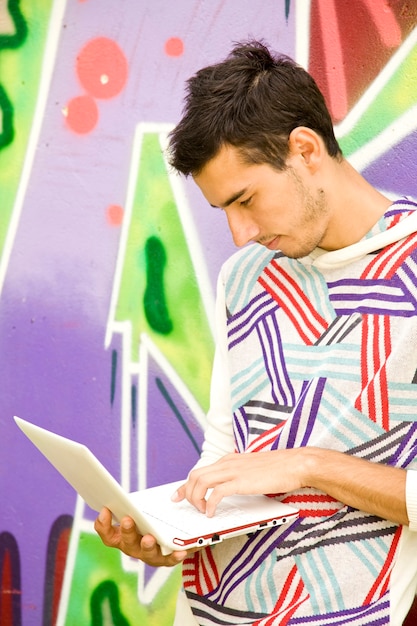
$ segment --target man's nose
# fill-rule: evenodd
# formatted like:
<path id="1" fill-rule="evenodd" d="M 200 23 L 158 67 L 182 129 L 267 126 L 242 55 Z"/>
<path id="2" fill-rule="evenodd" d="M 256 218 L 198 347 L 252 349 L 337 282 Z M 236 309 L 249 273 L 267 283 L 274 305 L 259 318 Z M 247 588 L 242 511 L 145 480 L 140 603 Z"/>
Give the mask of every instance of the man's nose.
<path id="1" fill-rule="evenodd" d="M 255 241 L 259 236 L 259 229 L 249 215 L 242 215 L 242 212 L 229 207 L 226 212 L 229 228 L 231 232 L 234 244 L 238 247 L 241 247 L 252 241 Z"/>

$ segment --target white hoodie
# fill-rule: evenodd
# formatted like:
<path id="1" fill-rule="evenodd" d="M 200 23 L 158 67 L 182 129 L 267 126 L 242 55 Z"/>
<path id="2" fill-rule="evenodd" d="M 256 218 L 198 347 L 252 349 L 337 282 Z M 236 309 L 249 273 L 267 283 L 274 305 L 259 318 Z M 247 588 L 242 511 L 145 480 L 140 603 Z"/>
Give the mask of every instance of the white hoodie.
<path id="1" fill-rule="evenodd" d="M 219 276 L 216 315 L 218 333 L 211 388 L 211 403 L 202 455 L 198 465 L 205 465 L 213 462 L 222 456 L 236 450 L 236 442 L 233 435 L 233 413 L 240 404 L 229 380 L 238 373 L 236 361 L 231 365 L 229 348 L 230 338 L 228 319 L 241 312 L 259 290 L 259 277 L 264 267 L 277 256 L 273 251 L 254 245 L 239 251 L 226 261 Z M 407 199 L 393 204 L 367 236 L 357 243 L 339 250 L 327 252 L 318 248 L 306 258 L 294 261 L 278 255 L 277 266 L 282 263 L 285 269 L 297 266 L 295 274 L 305 271 L 318 277 L 314 286 L 342 283 L 345 276 L 353 276 L 355 280 L 360 280 L 363 272 L 378 256 L 378 252 L 398 241 L 398 249 L 403 245 L 403 240 L 417 231 L 417 206 Z M 392 569 L 390 587 L 390 625 L 401 626 L 414 596 L 417 583 L 417 533 L 411 531 L 417 530 L 417 472 L 409 471 L 407 483 L 407 505 L 411 527 L 403 529 L 395 562 Z M 285 320 L 280 332 L 289 331 L 289 326 Z M 325 301 L 322 314 L 326 316 L 325 308 L 330 309 L 329 301 Z M 400 216 L 400 220 L 394 226 L 390 224 Z M 382 258 L 381 263 L 391 263 L 389 259 Z M 417 249 L 417 233 L 413 246 Z M 407 278 L 401 266 L 404 282 Z M 247 355 L 243 350 L 242 355 L 245 360 Z M 394 376 L 393 385 L 398 384 Z M 285 306 L 280 300 L 281 309 Z M 403 383 L 399 380 L 398 389 Z M 247 352 L 251 350 L 249 342 Z M 250 357 L 245 365 L 250 364 Z"/>

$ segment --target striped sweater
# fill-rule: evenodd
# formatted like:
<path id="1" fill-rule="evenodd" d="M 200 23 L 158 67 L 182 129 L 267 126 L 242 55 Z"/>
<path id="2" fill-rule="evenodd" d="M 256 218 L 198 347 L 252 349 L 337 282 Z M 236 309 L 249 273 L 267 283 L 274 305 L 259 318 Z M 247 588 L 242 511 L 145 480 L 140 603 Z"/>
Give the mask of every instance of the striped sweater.
<path id="1" fill-rule="evenodd" d="M 255 244 L 236 253 L 221 269 L 218 318 L 222 318 L 212 386 L 212 404 L 202 462 L 209 462 L 232 450 L 244 452 L 311 446 L 334 449 L 373 461 L 405 468 L 416 467 L 417 441 L 417 221 L 416 205 L 406 199 L 392 204 L 387 213 L 360 243 L 332 253 L 316 250 L 310 257 L 294 260 Z M 412 581 L 417 571 L 417 533 L 348 506 L 315 489 L 307 488 L 279 496 L 300 509 L 300 518 L 290 525 L 236 538 L 198 552 L 183 563 L 183 584 L 195 618 L 200 626 L 251 624 L 258 626 L 348 624 L 352 626 L 400 624 L 413 595 Z M 405 542 L 414 549 L 413 563 L 401 547 Z"/>

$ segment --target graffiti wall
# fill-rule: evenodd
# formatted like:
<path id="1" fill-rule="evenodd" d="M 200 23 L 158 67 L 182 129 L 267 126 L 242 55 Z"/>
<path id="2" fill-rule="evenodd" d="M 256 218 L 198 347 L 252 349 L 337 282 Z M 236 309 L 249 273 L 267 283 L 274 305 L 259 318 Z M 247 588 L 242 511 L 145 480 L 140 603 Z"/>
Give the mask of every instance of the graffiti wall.
<path id="1" fill-rule="evenodd" d="M 216 277 L 221 264 L 234 249 L 222 215 L 207 206 L 198 189 L 169 170 L 164 155 L 167 135 L 181 115 L 185 80 L 200 67 L 224 58 L 234 42 L 251 37 L 264 39 L 276 49 L 294 57 L 313 74 L 327 97 L 344 154 L 372 183 L 392 197 L 403 193 L 417 198 L 417 3 L 403 0 L 109 0 L 0 0 L 0 494 L 0 625 L 170 626 L 180 581 L 178 569 L 154 570 L 104 547 L 91 528 L 95 515 L 14 425 L 14 414 L 87 445 L 124 487 L 130 491 L 183 477 L 199 456 L 208 402 L 210 370 L 214 344 L 212 323 Z"/>

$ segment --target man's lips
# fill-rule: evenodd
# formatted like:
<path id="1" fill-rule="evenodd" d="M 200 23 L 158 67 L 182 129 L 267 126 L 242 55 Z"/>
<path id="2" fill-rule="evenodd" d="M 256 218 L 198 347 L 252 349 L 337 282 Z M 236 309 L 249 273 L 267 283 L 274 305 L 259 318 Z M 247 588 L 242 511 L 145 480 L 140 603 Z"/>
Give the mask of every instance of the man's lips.
<path id="1" fill-rule="evenodd" d="M 280 236 L 278 235 L 269 240 L 264 241 L 260 242 L 266 247 L 271 250 L 275 250 L 278 249 L 279 239 L 280 241 Z"/>

